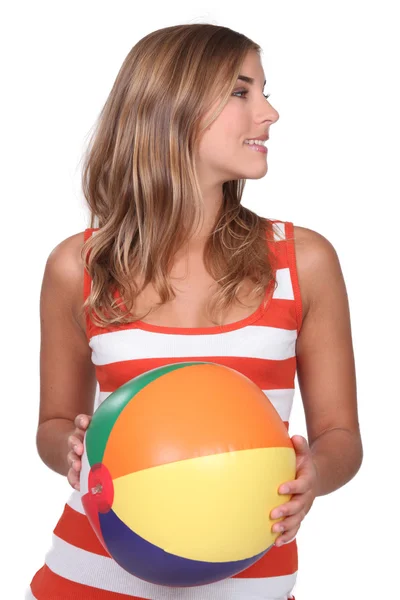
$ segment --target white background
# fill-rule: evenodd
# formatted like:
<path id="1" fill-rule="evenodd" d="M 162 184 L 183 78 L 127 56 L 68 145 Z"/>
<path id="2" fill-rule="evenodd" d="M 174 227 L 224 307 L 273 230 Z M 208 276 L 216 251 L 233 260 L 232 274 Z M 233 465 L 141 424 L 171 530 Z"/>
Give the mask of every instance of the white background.
<path id="1" fill-rule="evenodd" d="M 71 489 L 66 479 L 47 468 L 37 454 L 35 442 L 39 403 L 40 288 L 46 259 L 58 242 L 90 225 L 80 185 L 80 163 L 85 141 L 107 97 L 122 62 L 133 45 L 150 31 L 179 23 L 208 22 L 238 30 L 261 44 L 270 101 L 281 116 L 270 132 L 267 176 L 260 180 L 248 181 L 242 203 L 263 216 L 285 220 L 316 230 L 331 241 L 339 256 L 349 296 L 356 365 L 360 423 L 364 446 L 364 463 L 354 479 L 336 492 L 316 499 L 298 534 L 299 570 L 295 592 L 296 600 L 398 599 L 398 443 L 399 397 L 397 383 L 399 368 L 399 238 L 395 211 L 399 202 L 399 54 L 399 21 L 395 17 L 395 2 L 315 1 L 190 2 L 74 1 L 62 2 L 12 2 L 2 11 L 1 66 L 3 88 L 1 100 L 2 233 L 1 237 L 2 277 L 1 309 L 3 317 L 2 400 L 3 432 L 1 504 L 1 537 L 7 568 L 3 570 L 0 595 L 8 600 L 21 599 L 35 571 L 42 566 L 54 529 Z M 289 432 L 306 435 L 301 397 L 297 389 Z"/>

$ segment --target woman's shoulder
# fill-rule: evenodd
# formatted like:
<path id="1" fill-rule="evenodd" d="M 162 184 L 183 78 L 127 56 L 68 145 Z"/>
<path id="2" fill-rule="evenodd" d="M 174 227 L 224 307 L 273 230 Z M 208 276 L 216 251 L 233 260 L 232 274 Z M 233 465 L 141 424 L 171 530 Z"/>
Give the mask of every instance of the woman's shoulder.
<path id="1" fill-rule="evenodd" d="M 295 250 L 297 271 L 304 313 L 303 318 L 305 317 L 313 300 L 313 295 L 316 289 L 315 282 L 321 278 L 331 277 L 335 277 L 340 269 L 339 259 L 333 244 L 322 234 L 309 228 L 293 225 Z"/>
<path id="2" fill-rule="evenodd" d="M 85 231 L 81 231 L 62 240 L 52 249 L 47 259 L 45 269 L 44 278 L 57 282 L 57 289 L 68 298 L 74 315 L 80 325 L 84 327 L 84 324 L 79 317 L 82 311 L 83 296 L 84 265 L 81 253 L 84 242 Z"/>
<path id="3" fill-rule="evenodd" d="M 81 231 L 62 240 L 52 249 L 47 260 L 47 264 L 51 264 L 60 269 L 60 273 L 67 277 L 71 276 L 72 279 L 77 276 L 80 271 L 80 269 L 83 265 L 83 261 L 81 257 L 81 252 L 84 241 L 84 236 L 85 232 Z"/>
<path id="4" fill-rule="evenodd" d="M 321 262 L 328 261 L 337 256 L 334 246 L 325 236 L 314 230 L 305 227 L 293 225 L 294 237 L 294 241 L 297 257 L 298 259 L 302 261 L 302 266 L 308 269 L 317 268 Z"/>

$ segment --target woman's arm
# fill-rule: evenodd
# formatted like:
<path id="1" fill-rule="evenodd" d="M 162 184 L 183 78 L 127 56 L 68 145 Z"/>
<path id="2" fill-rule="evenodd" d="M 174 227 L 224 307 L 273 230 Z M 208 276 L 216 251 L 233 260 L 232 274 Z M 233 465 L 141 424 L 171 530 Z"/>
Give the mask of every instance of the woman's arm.
<path id="1" fill-rule="evenodd" d="M 85 333 L 76 319 L 77 307 L 81 308 L 83 301 L 83 264 L 80 257 L 80 250 L 83 244 L 83 232 L 66 239 L 53 250 L 47 260 L 42 283 L 40 302 L 41 341 L 40 352 L 40 406 L 36 442 L 39 455 L 45 464 L 54 471 L 66 476 L 70 467 L 67 460 L 68 448 L 68 438 L 75 430 L 74 419 L 80 413 L 92 415 L 96 388 L 95 367 L 91 360 L 91 351 Z"/>
<path id="2" fill-rule="evenodd" d="M 298 270 L 300 287 L 307 295 L 308 308 L 297 341 L 297 373 L 305 414 L 309 444 L 318 474 L 317 496 L 325 495 L 339 488 L 352 479 L 362 464 L 363 452 L 358 417 L 355 367 L 351 331 L 349 306 L 346 288 L 337 254 L 333 246 L 325 237 L 310 229 L 296 228 L 301 241 L 296 249 L 299 254 L 297 263 L 302 266 Z"/>

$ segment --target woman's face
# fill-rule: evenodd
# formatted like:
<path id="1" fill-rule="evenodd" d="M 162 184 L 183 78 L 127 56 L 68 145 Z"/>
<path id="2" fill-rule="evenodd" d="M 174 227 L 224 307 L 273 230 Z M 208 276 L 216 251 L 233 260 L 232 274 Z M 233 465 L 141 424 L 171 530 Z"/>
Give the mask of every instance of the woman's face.
<path id="1" fill-rule="evenodd" d="M 251 149 L 249 145 L 245 144 L 246 139 L 270 135 L 270 126 L 279 119 L 279 113 L 273 108 L 264 95 L 264 84 L 265 78 L 259 55 L 254 51 L 250 51 L 243 63 L 240 74 L 255 79 L 252 84 L 239 79 L 223 111 L 203 134 L 199 144 L 196 163 L 201 180 L 205 179 L 211 184 L 238 179 L 257 179 L 263 177 L 267 171 L 267 158 L 268 154 Z M 208 114 L 215 108 L 216 102 Z"/>

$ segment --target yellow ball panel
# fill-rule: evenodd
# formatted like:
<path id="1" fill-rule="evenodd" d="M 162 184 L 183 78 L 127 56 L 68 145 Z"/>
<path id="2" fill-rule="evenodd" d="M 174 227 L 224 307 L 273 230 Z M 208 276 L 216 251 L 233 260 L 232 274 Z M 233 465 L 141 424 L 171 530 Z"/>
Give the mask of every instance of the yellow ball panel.
<path id="1" fill-rule="evenodd" d="M 168 552 L 188 559 L 213 562 L 235 561 L 255 556 L 273 544 L 278 534 L 271 531 L 273 522 L 269 516 L 272 509 L 288 501 L 291 496 L 277 494 L 280 484 L 295 478 L 296 468 L 296 456 L 293 448 L 282 447 L 278 448 L 263 448 L 230 452 L 174 462 L 126 475 L 114 480 L 114 500 L 112 509 L 125 524 L 144 539 Z"/>

